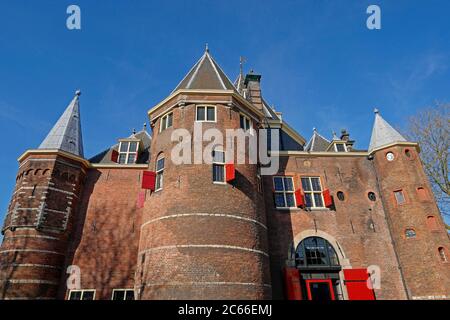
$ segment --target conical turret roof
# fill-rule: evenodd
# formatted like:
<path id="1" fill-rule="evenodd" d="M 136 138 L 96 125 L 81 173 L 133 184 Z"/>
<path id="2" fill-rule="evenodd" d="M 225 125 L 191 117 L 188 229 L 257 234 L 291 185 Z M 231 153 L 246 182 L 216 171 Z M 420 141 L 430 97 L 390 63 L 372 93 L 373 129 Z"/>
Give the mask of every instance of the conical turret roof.
<path id="1" fill-rule="evenodd" d="M 396 130 L 387 122 L 382 118 L 378 110 L 375 108 L 375 119 L 372 131 L 372 134 L 369 147 L 369 151 L 397 142 L 404 142 L 407 140 Z"/>
<path id="2" fill-rule="evenodd" d="M 39 149 L 52 149 L 61 150 L 84 158 L 81 125 L 79 101 L 80 91 L 77 91 L 74 97 L 62 115 L 50 131 L 39 147 Z"/>

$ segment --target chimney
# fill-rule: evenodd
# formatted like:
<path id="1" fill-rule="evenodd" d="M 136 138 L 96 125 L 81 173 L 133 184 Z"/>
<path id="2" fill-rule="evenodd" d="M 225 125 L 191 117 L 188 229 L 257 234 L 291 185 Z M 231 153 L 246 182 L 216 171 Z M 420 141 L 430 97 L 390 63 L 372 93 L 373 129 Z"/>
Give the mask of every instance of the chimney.
<path id="1" fill-rule="evenodd" d="M 261 110 L 262 110 L 262 106 L 261 89 L 260 85 L 261 75 L 255 74 L 254 73 L 252 69 L 249 74 L 246 75 L 245 79 L 244 84 L 247 89 L 247 99 L 256 107 Z"/>

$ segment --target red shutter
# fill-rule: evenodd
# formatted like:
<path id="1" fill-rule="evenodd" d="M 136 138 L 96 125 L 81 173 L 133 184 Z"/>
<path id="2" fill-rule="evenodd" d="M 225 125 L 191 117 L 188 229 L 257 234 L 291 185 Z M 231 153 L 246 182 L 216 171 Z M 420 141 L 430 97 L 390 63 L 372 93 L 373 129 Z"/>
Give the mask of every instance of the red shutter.
<path id="1" fill-rule="evenodd" d="M 303 207 L 305 204 L 304 200 L 304 196 L 301 189 L 299 189 L 295 191 L 295 196 L 297 207 Z"/>
<path id="2" fill-rule="evenodd" d="M 150 189 L 148 190 L 154 191 L 155 189 L 156 173 L 155 172 L 147 171 L 143 171 L 142 184 L 142 188 L 145 189 Z"/>
<path id="3" fill-rule="evenodd" d="M 235 178 L 235 168 L 233 163 L 230 163 L 225 165 L 226 177 L 226 182 L 229 182 L 234 180 Z"/>
<path id="4" fill-rule="evenodd" d="M 287 268 L 287 266 L 284 270 L 284 276 L 285 284 L 286 296 L 287 300 L 302 300 L 302 297 L 300 281 L 300 275 L 298 269 L 294 268 Z"/>
<path id="5" fill-rule="evenodd" d="M 112 161 L 116 163 L 118 162 L 118 158 L 119 154 L 118 151 L 114 150 L 112 150 L 111 158 L 111 162 Z"/>
<path id="6" fill-rule="evenodd" d="M 375 300 L 374 290 L 369 288 L 367 284 L 367 280 L 369 279 L 369 275 L 366 269 L 343 269 L 344 273 L 345 283 L 347 290 L 349 300 Z"/>
<path id="7" fill-rule="evenodd" d="M 325 207 L 330 208 L 333 204 L 333 200 L 330 194 L 330 191 L 327 189 L 323 191 L 323 195 Z"/>
<path id="8" fill-rule="evenodd" d="M 137 208 L 142 208 L 144 207 L 145 197 L 145 191 L 140 191 L 138 195 L 137 204 Z"/>

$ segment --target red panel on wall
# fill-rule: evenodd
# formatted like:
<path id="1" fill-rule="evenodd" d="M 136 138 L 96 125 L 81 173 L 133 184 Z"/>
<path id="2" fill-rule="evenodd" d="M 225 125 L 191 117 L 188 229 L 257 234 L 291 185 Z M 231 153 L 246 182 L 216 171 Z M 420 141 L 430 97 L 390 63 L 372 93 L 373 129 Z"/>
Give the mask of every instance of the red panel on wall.
<path id="1" fill-rule="evenodd" d="M 333 201 L 331 195 L 330 196 L 330 191 L 327 189 L 323 191 L 323 195 L 325 207 L 329 208 L 330 207 L 333 205 Z"/>
<path id="2" fill-rule="evenodd" d="M 235 167 L 233 163 L 230 163 L 225 165 L 226 177 L 226 181 L 229 182 L 234 180 L 235 178 Z"/>
<path id="3" fill-rule="evenodd" d="M 299 189 L 295 191 L 295 197 L 297 205 L 297 207 L 303 207 L 305 205 L 304 201 L 304 197 L 302 192 L 301 189 Z"/>
<path id="4" fill-rule="evenodd" d="M 112 161 L 116 163 L 118 162 L 118 158 L 119 154 L 118 151 L 114 150 L 112 150 L 111 158 L 111 162 Z"/>
<path id="5" fill-rule="evenodd" d="M 142 186 L 143 189 L 146 189 L 154 191 L 155 189 L 156 173 L 151 171 L 143 171 Z"/>
<path id="6" fill-rule="evenodd" d="M 284 274 L 286 297 L 289 300 L 302 300 L 302 296 L 300 282 L 300 275 L 298 269 L 294 268 L 285 268 L 283 272 Z"/>
<path id="7" fill-rule="evenodd" d="M 344 273 L 345 283 L 347 290 L 349 300 L 375 300 L 374 290 L 369 288 L 367 285 L 367 281 L 369 276 L 367 269 L 343 269 Z"/>

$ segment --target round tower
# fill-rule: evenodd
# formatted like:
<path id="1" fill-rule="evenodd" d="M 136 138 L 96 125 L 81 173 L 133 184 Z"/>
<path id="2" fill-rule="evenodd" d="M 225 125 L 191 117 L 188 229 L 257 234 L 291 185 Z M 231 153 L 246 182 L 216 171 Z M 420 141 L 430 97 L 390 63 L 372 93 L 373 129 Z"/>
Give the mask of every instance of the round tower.
<path id="1" fill-rule="evenodd" d="M 232 144 L 225 139 L 227 129 L 249 128 L 255 136 L 257 126 L 262 113 L 238 94 L 232 84 L 209 54 L 206 52 L 169 98 L 149 111 L 153 129 L 152 152 L 149 170 L 156 173 L 154 190 L 146 200 L 141 231 L 136 281 L 139 298 L 145 299 L 267 299 L 271 297 L 266 219 L 262 196 L 258 189 L 258 164 L 238 164 L 234 155 L 235 165 L 227 165 L 222 155 Z M 208 129 L 215 129 L 223 135 L 223 142 L 219 141 L 198 143 L 198 137 L 207 134 Z M 178 165 L 173 153 L 175 145 L 185 145 L 188 156 L 185 163 Z M 212 163 L 205 163 L 205 157 L 196 158 L 196 149 L 199 145 L 203 148 L 202 153 L 209 154 L 214 149 Z M 183 138 L 176 137 L 172 143 L 172 134 L 184 134 Z"/>
<path id="2" fill-rule="evenodd" d="M 61 280 L 64 273 L 63 267 L 68 243 L 72 228 L 72 218 L 75 212 L 81 191 L 88 162 L 83 159 L 78 100 L 79 92 L 38 149 L 25 152 L 19 159 L 19 169 L 16 181 L 16 185 L 2 230 L 4 237 L 0 252 L 0 299 L 53 299 L 57 298 L 59 287 L 64 284 Z"/>
<path id="3" fill-rule="evenodd" d="M 415 143 L 408 142 L 380 116 L 376 109 L 376 116 L 369 150 L 373 157 L 383 203 L 392 235 L 394 244 L 409 299 L 440 299 L 450 294 L 450 269 L 448 263 L 448 251 L 450 247 L 450 241 L 442 219 L 432 193 L 430 185 L 423 169 L 419 154 L 419 146 Z"/>

